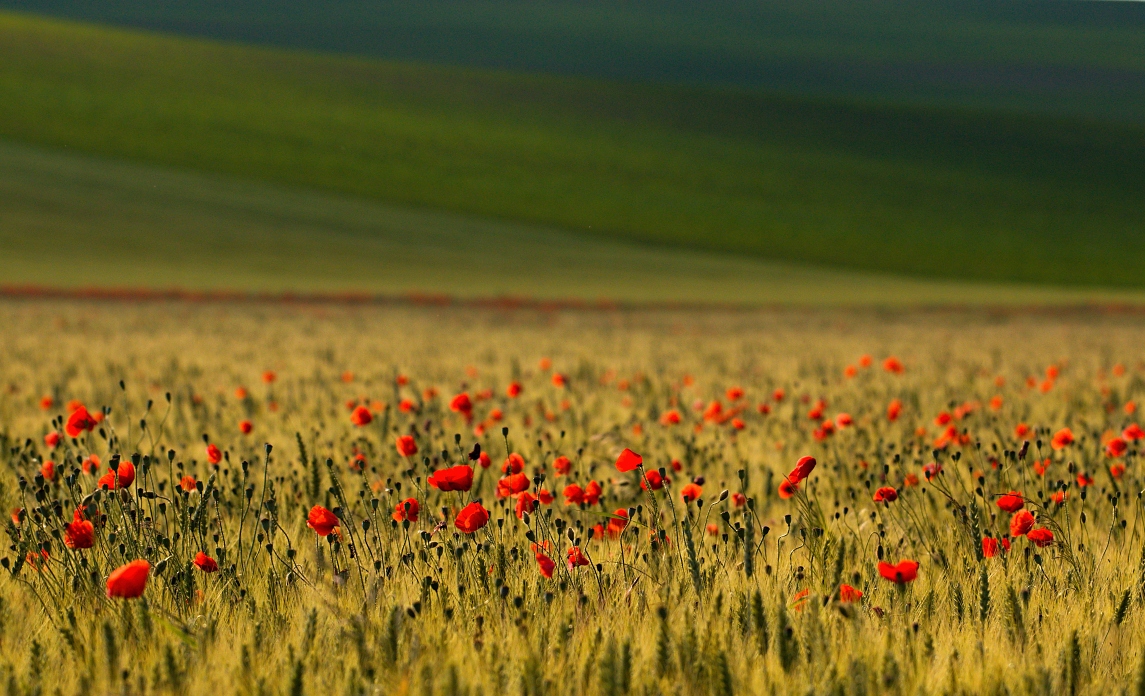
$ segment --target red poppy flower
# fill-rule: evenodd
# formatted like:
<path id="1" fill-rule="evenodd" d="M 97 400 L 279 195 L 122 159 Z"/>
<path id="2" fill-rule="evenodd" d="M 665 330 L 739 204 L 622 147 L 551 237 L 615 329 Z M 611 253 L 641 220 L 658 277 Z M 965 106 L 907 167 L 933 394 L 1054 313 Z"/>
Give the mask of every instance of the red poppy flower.
<path id="1" fill-rule="evenodd" d="M 812 434 L 817 441 L 823 441 L 832 435 L 835 431 L 834 424 L 830 421 L 824 421 L 821 427 L 815 429 Z"/>
<path id="2" fill-rule="evenodd" d="M 67 547 L 74 550 L 91 548 L 94 544 L 94 526 L 92 522 L 84 519 L 81 510 L 77 509 L 74 513 L 73 522 L 65 524 L 64 542 Z"/>
<path id="3" fill-rule="evenodd" d="M 558 475 L 567 475 L 571 467 L 571 462 L 567 456 L 558 456 L 553 462 L 553 468 Z"/>
<path id="4" fill-rule="evenodd" d="M 798 484 L 790 482 L 790 479 L 785 479 L 779 484 L 778 492 L 781 499 L 788 499 L 794 496 L 798 489 Z"/>
<path id="5" fill-rule="evenodd" d="M 785 392 L 782 388 L 778 388 L 773 391 L 772 397 L 774 401 L 778 402 L 782 402 L 785 397 Z"/>
<path id="6" fill-rule="evenodd" d="M 122 566 L 111 573 L 107 581 L 107 597 L 136 598 L 142 595 L 145 589 L 150 568 L 149 561 L 140 558 Z"/>
<path id="7" fill-rule="evenodd" d="M 455 527 L 460 531 L 466 534 L 472 534 L 487 524 L 489 520 L 489 515 L 487 511 L 480 502 L 475 501 L 468 505 L 459 512 L 455 520 Z"/>
<path id="8" fill-rule="evenodd" d="M 506 391 L 508 398 L 517 398 L 521 394 L 523 390 L 521 384 L 517 382 L 511 382 Z"/>
<path id="9" fill-rule="evenodd" d="M 815 467 L 817 463 L 814 457 L 808 456 L 804 456 L 799 459 L 794 469 L 788 474 L 787 479 L 792 483 L 796 485 L 808 477 Z"/>
<path id="10" fill-rule="evenodd" d="M 1123 439 L 1118 437 L 1110 440 L 1105 446 L 1106 455 L 1111 458 L 1118 458 L 1124 455 L 1128 448 L 1128 443 Z"/>
<path id="11" fill-rule="evenodd" d="M 617 509 L 609 520 L 606 531 L 609 537 L 614 538 L 620 534 L 626 527 L 628 523 L 628 513 L 626 509 Z"/>
<path id="12" fill-rule="evenodd" d="M 40 401 L 40 405 L 41 409 L 46 411 L 51 409 L 54 405 L 54 399 L 50 396 L 43 396 Z"/>
<path id="13" fill-rule="evenodd" d="M 886 416 L 889 421 L 894 422 L 900 417 L 903 407 L 901 400 L 897 399 L 893 399 L 889 404 L 886 411 Z"/>
<path id="14" fill-rule="evenodd" d="M 619 456 L 616 462 L 616 468 L 621 472 L 627 472 L 637 469 L 642 463 L 642 456 L 626 448 L 625 448 Z"/>
<path id="15" fill-rule="evenodd" d="M 218 447 L 213 444 L 209 444 L 206 449 L 206 453 L 208 462 L 213 465 L 217 465 L 222 461 L 223 457 L 222 453 Z"/>
<path id="16" fill-rule="evenodd" d="M 450 410 L 466 415 L 471 414 L 473 406 L 468 393 L 462 393 L 454 396 L 450 403 Z"/>
<path id="17" fill-rule="evenodd" d="M 397 438 L 395 442 L 396 449 L 399 454 L 404 457 L 411 457 L 419 451 L 415 440 L 412 435 L 402 435 Z"/>
<path id="18" fill-rule="evenodd" d="M 999 548 L 998 539 L 991 537 L 983 537 L 981 542 L 982 546 L 982 553 L 985 558 L 992 558 L 996 556 Z"/>
<path id="19" fill-rule="evenodd" d="M 911 560 L 901 560 L 896 566 L 886 562 L 878 563 L 878 572 L 884 578 L 897 584 L 902 584 L 910 582 L 916 579 L 919 566 L 918 562 Z"/>
<path id="20" fill-rule="evenodd" d="M 324 537 L 329 536 L 340 523 L 339 519 L 329 510 L 321 506 L 314 506 L 309 513 L 307 521 L 307 525 L 315 531 L 320 536 Z"/>
<path id="21" fill-rule="evenodd" d="M 134 481 L 135 477 L 134 465 L 130 462 L 125 461 L 119 463 L 118 468 L 115 472 L 110 471 L 102 476 L 97 482 L 97 488 L 107 488 L 108 490 L 128 488 Z"/>
<path id="22" fill-rule="evenodd" d="M 95 475 L 98 473 L 101 463 L 100 458 L 96 454 L 91 454 L 82 462 L 81 466 L 84 472 L 90 475 Z"/>
<path id="23" fill-rule="evenodd" d="M 673 409 L 662 414 L 659 420 L 660 424 L 666 427 L 679 424 L 681 421 L 681 416 L 677 410 Z"/>
<path id="24" fill-rule="evenodd" d="M 473 470 L 470 466 L 462 464 L 433 472 L 426 480 L 430 485 L 444 492 L 455 491 L 469 491 L 473 482 Z"/>
<path id="25" fill-rule="evenodd" d="M 746 496 L 743 494 L 738 492 L 732 494 L 731 497 L 734 507 L 738 508 L 743 507 L 746 503 Z"/>
<path id="26" fill-rule="evenodd" d="M 897 357 L 891 356 L 884 360 L 883 365 L 885 371 L 895 374 L 901 374 L 904 372 L 905 368 L 902 362 Z"/>
<path id="27" fill-rule="evenodd" d="M 1054 503 L 1058 505 L 1062 505 L 1068 497 L 1066 491 L 1060 490 L 1051 495 L 1051 499 Z"/>
<path id="28" fill-rule="evenodd" d="M 923 466 L 923 472 L 927 481 L 931 481 L 941 473 L 942 469 L 941 465 L 935 462 L 931 462 Z"/>
<path id="29" fill-rule="evenodd" d="M 533 513 L 536 507 L 538 500 L 536 496 L 526 491 L 519 494 L 517 498 L 517 502 L 515 508 L 515 513 L 518 518 L 522 520 L 525 513 Z"/>
<path id="30" fill-rule="evenodd" d="M 55 481 L 55 463 L 51 459 L 43 463 L 40 470 L 41 475 L 48 481 Z"/>
<path id="31" fill-rule="evenodd" d="M 253 429 L 252 423 L 248 420 L 244 420 L 240 422 L 239 427 L 241 433 L 246 434 L 250 434 Z"/>
<path id="32" fill-rule="evenodd" d="M 584 490 L 578 484 L 569 484 L 563 491 L 566 505 L 578 505 L 584 502 Z"/>
<path id="33" fill-rule="evenodd" d="M 1062 428 L 1054 434 L 1051 441 L 1051 445 L 1054 450 L 1060 450 L 1072 444 L 1075 440 L 1071 430 L 1068 428 Z"/>
<path id="34" fill-rule="evenodd" d="M 567 377 L 561 373 L 557 372 L 552 375 L 552 384 L 558 388 L 562 388 L 566 386 L 567 382 Z"/>
<path id="35" fill-rule="evenodd" d="M 350 420 L 353 425 L 361 427 L 371 423 L 373 419 L 371 412 L 364 406 L 359 405 L 351 412 Z"/>
<path id="36" fill-rule="evenodd" d="M 1136 441 L 1145 438 L 1145 431 L 1136 422 L 1126 427 L 1122 432 L 1122 436 L 1125 440 L 1132 441 Z"/>
<path id="37" fill-rule="evenodd" d="M 881 502 L 884 503 L 894 502 L 898 497 L 898 493 L 896 489 L 892 487 L 881 487 L 874 492 L 873 501 L 877 503 Z"/>
<path id="38" fill-rule="evenodd" d="M 681 489 L 681 497 L 685 504 L 689 504 L 699 498 L 702 494 L 702 487 L 694 483 L 689 483 Z"/>
<path id="39" fill-rule="evenodd" d="M 271 371 L 265 371 L 262 375 L 262 381 L 268 384 L 272 383 L 276 380 L 276 376 L 275 372 Z"/>
<path id="40" fill-rule="evenodd" d="M 1023 536 L 1035 525 L 1035 520 L 1032 514 L 1027 510 L 1019 510 L 1012 518 L 1010 524 L 1010 529 L 1011 537 L 1018 537 Z"/>
<path id="41" fill-rule="evenodd" d="M 568 550 L 567 558 L 568 568 L 571 570 L 575 568 L 589 565 L 590 563 L 579 547 L 574 546 Z"/>
<path id="42" fill-rule="evenodd" d="M 1029 531 L 1026 536 L 1032 542 L 1040 548 L 1048 546 L 1053 543 L 1054 537 L 1052 531 L 1046 528 L 1037 528 Z"/>
<path id="43" fill-rule="evenodd" d="M 399 410 L 404 413 L 408 413 L 413 412 L 417 410 L 417 406 L 412 400 L 408 399 L 402 399 L 399 404 Z"/>
<path id="44" fill-rule="evenodd" d="M 45 562 L 50 558 L 49 552 L 45 549 L 41 549 L 38 556 L 33 552 L 28 552 L 25 557 L 25 563 L 37 571 L 44 567 L 41 564 L 41 560 Z"/>
<path id="45" fill-rule="evenodd" d="M 739 400 L 744 396 L 745 392 L 742 388 L 738 387 L 732 387 L 726 390 L 726 396 L 729 401 L 734 402 Z"/>
<path id="46" fill-rule="evenodd" d="M 491 464 L 491 459 L 486 452 L 482 452 L 478 458 L 478 462 L 480 466 L 484 469 L 488 469 Z"/>
<path id="47" fill-rule="evenodd" d="M 670 478 L 661 476 L 658 470 L 651 470 L 646 473 L 646 481 L 642 480 L 640 484 L 642 489 L 647 490 L 650 488 L 653 490 L 659 490 L 663 488 L 664 484 L 670 482 Z"/>
<path id="48" fill-rule="evenodd" d="M 863 595 L 863 593 L 857 589 L 847 584 L 841 584 L 839 590 L 839 601 L 843 603 L 851 603 L 860 601 Z"/>
<path id="49" fill-rule="evenodd" d="M 527 475 L 523 473 L 517 473 L 501 478 L 497 483 L 497 493 L 498 497 L 505 498 L 520 494 L 529 489 L 531 485 L 531 481 Z"/>
<path id="50" fill-rule="evenodd" d="M 593 506 L 597 504 L 602 494 L 602 487 L 597 481 L 591 481 L 584 487 L 584 501 L 586 505 Z"/>
<path id="51" fill-rule="evenodd" d="M 542 552 L 538 552 L 535 556 L 541 575 L 547 579 L 551 579 L 555 568 L 555 563 L 551 558 Z"/>
<path id="52" fill-rule="evenodd" d="M 1016 512 L 1024 507 L 1024 500 L 1020 492 L 1012 491 L 1009 493 L 999 497 L 996 503 L 999 508 L 1007 512 L 1012 513 Z"/>
<path id="53" fill-rule="evenodd" d="M 236 399 L 241 401 L 247 399 L 249 394 L 247 390 L 244 387 L 240 386 L 235 389 L 234 395 Z"/>
<path id="54" fill-rule="evenodd" d="M 58 445 L 60 440 L 60 433 L 53 431 L 44 436 L 43 440 L 45 444 L 45 446 L 51 449 L 55 449 Z"/>
<path id="55" fill-rule="evenodd" d="M 502 467 L 502 472 L 506 474 L 517 474 L 522 472 L 525 466 L 525 461 L 521 455 L 517 453 L 511 453 L 503 464 Z"/>
<path id="56" fill-rule="evenodd" d="M 202 551 L 198 551 L 194 559 L 194 565 L 197 567 L 203 572 L 208 574 L 216 572 L 218 569 L 217 561 Z"/>
<path id="57" fill-rule="evenodd" d="M 810 594 L 810 590 L 806 588 L 796 592 L 792 599 L 792 608 L 796 611 L 800 612 L 804 610 L 808 598 Z"/>
<path id="58" fill-rule="evenodd" d="M 65 431 L 69 437 L 77 438 L 84 432 L 91 432 L 98 423 L 92 415 L 87 410 L 84 406 L 80 405 L 78 408 L 72 411 L 67 420 L 65 427 Z"/>
<path id="59" fill-rule="evenodd" d="M 419 504 L 416 498 L 410 497 L 398 503 L 391 518 L 399 522 L 407 520 L 414 523 L 418 520 L 419 510 Z"/>
<path id="60" fill-rule="evenodd" d="M 14 525 L 20 526 L 21 522 L 21 516 L 24 512 L 23 508 L 14 508 L 11 513 L 11 519 Z"/>
<path id="61" fill-rule="evenodd" d="M 195 491 L 197 487 L 195 477 L 188 475 L 184 475 L 181 479 L 179 484 L 181 489 L 189 493 Z"/>
<path id="62" fill-rule="evenodd" d="M 1088 473 L 1082 472 L 1078 474 L 1076 480 L 1078 486 L 1083 488 L 1088 486 L 1093 485 L 1094 481 L 1092 477 Z"/>
<path id="63" fill-rule="evenodd" d="M 1110 475 L 1115 479 L 1119 480 L 1123 475 L 1126 469 L 1124 465 L 1120 463 L 1115 463 L 1109 467 Z"/>

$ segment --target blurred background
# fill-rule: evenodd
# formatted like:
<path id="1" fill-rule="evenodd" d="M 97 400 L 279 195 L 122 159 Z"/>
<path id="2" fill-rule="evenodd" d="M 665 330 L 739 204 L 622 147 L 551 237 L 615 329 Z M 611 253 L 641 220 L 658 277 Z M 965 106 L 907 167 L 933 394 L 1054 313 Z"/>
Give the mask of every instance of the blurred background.
<path id="1" fill-rule="evenodd" d="M 1145 3 L 1072 0 L 705 0 L 306 0 L 0 0 L 0 285 L 454 296 L 685 303 L 1043 304 L 1145 300 Z"/>

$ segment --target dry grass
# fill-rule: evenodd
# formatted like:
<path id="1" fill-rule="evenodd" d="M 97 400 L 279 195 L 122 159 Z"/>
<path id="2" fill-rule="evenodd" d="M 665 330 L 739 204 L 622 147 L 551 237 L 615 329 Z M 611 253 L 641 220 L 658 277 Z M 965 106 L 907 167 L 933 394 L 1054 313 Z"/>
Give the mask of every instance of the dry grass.
<path id="1" fill-rule="evenodd" d="M 1116 480 L 1100 441 L 1134 421 L 1125 404 L 1143 397 L 1145 323 L 1135 316 L 822 313 L 652 314 L 592 313 L 541 314 L 453 310 L 11 302 L 0 305 L 0 416 L 5 464 L 0 500 L 27 515 L 10 535 L 0 593 L 0 678 L 12 693 L 731 694 L 1096 694 L 1141 692 L 1142 574 L 1141 474 L 1132 442 Z M 75 464 L 90 454 L 149 457 L 134 492 L 89 499 L 106 519 L 91 550 L 69 551 L 59 541 L 61 526 L 97 484 Z M 1018 538 L 1008 554 L 980 560 L 977 534 L 1008 534 L 1009 515 L 995 507 L 995 495 L 1017 489 L 1057 540 L 1042 550 Z M 426 464 L 399 458 L 393 439 L 412 430 L 431 470 L 462 459 L 476 441 L 494 460 L 467 495 L 425 488 Z M 493 491 L 507 444 L 558 498 L 523 521 Z M 112 410 L 99 429 L 50 451 L 42 441 L 71 398 Z M 937 454 L 944 475 L 928 485 L 921 466 L 934 460 L 935 416 L 969 401 L 981 406 L 953 424 L 970 439 Z M 142 600 L 109 600 L 104 585 L 111 569 L 140 556 L 154 565 Z M 641 453 L 649 470 L 665 466 L 673 482 L 652 499 L 612 464 L 624 446 Z M 694 404 L 722 400 L 733 385 L 744 388 L 743 429 L 702 419 Z M 310 506 L 342 506 L 344 543 L 320 541 L 305 522 Z M 467 537 L 441 514 L 477 497 L 493 512 L 489 526 Z M 888 558 L 920 561 L 919 579 L 898 589 L 875 572 L 880 550 Z M 776 486 L 805 453 L 820 463 L 799 497 L 780 500 Z M 818 442 L 808 411 L 822 397 L 825 417 L 850 413 L 855 424 Z M 592 479 L 604 484 L 600 506 L 564 506 L 560 489 Z M 620 539 L 589 539 L 588 529 L 624 507 L 636 512 Z M 422 519 L 407 530 L 389 521 L 396 502 L 410 494 L 422 499 Z M 914 474 L 922 481 L 888 506 L 875 505 L 871 493 Z M 448 407 L 450 396 L 487 390 L 469 425 Z M 175 493 L 179 474 L 190 474 L 217 492 L 200 519 L 201 492 Z M 557 566 L 552 579 L 542 577 L 527 535 L 548 543 Z M 596 564 L 565 572 L 569 530 Z M 1010 458 L 1019 421 L 1037 428 L 1025 459 Z M 377 416 L 366 428 L 350 425 L 347 401 L 363 400 Z M 198 550 L 218 558 L 221 571 L 208 576 L 189 564 Z M 702 507 L 681 501 L 682 485 L 703 476 Z M 216 469 L 205 463 L 204 434 L 230 457 Z M 46 543 L 51 557 L 39 572 L 19 560 Z M 1049 435 L 1068 425 L 1078 442 L 1052 451 Z M 1029 388 L 1052 364 L 1061 371 L 1051 389 Z M 864 592 L 857 604 L 837 601 L 840 582 Z M 560 453 L 574 459 L 568 477 L 557 477 L 551 463 Z M 907 370 L 894 376 L 879 367 L 888 354 L 901 358 Z M 560 389 L 538 365 L 543 357 L 569 381 Z M 35 478 L 44 458 L 57 462 L 54 483 Z M 876 361 L 849 379 L 843 371 L 865 353 Z M 1059 480 L 1069 484 L 1064 507 L 1047 500 Z M 674 406 L 684 422 L 665 428 L 658 417 Z M 401 398 L 424 402 L 416 415 L 397 410 Z M 1080 491 L 1069 463 L 1096 481 Z M 884 414 L 895 397 L 905 406 L 896 423 Z M 721 498 L 724 490 L 747 495 L 744 508 Z M 504 395 L 514 378 L 525 388 L 517 400 Z M 1044 477 L 1031 468 L 1033 459 L 1052 460 Z M 360 473 L 350 466 L 355 450 L 367 459 Z M 255 425 L 249 437 L 237 430 L 243 418 Z"/>

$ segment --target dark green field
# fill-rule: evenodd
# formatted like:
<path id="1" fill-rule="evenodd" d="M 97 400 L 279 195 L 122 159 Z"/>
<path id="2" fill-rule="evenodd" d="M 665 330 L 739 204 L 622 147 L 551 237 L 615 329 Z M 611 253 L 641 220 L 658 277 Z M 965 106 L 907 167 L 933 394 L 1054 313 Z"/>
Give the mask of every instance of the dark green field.
<path id="1" fill-rule="evenodd" d="M 921 305 L 1040 305 L 1145 301 L 1142 290 L 1112 290 L 920 279 L 805 266 L 736 255 L 636 244 L 549 228 L 427 210 L 404 209 L 362 199 L 16 145 L 0 144 L 0 283 L 59 288 L 139 288 L 283 292 L 445 293 L 460 298 L 518 297 L 539 299 L 665 303 L 916 306 Z"/>
<path id="2" fill-rule="evenodd" d="M 2 7 L 236 41 L 433 63 L 628 80 L 767 88 L 805 94 L 864 97 L 899 102 L 1016 109 L 1143 121 L 1145 117 L 1145 5 L 1133 2 L 1083 2 L 1072 0 L 687 0 L 104 0 L 0 0 Z"/>
<path id="3" fill-rule="evenodd" d="M 772 259 L 923 276 L 1120 286 L 1141 284 L 1136 268 L 1145 258 L 1140 232 L 1145 184 L 1145 129 L 1132 125 L 1032 116 L 818 101 L 727 90 L 643 85 L 394 63 L 219 44 L 0 14 L 0 137 L 32 144 L 306 187 L 398 204 L 556 227 L 615 239 L 741 253 Z"/>

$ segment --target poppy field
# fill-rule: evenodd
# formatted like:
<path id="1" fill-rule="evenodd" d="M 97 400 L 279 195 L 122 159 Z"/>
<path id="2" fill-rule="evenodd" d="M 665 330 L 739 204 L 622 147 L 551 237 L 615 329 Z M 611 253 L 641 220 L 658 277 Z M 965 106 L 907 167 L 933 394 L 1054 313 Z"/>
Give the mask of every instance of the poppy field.
<path id="1" fill-rule="evenodd" d="M 1145 692 L 1145 523 L 1141 517 L 1145 321 L 1133 313 L 783 310 L 723 312 L 542 311 L 499 308 L 266 303 L 82 302 L 44 299 L 0 302 L 0 500 L 7 514 L 0 566 L 0 679 L 9 693 L 470 694 L 1137 694 Z"/>

